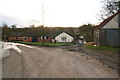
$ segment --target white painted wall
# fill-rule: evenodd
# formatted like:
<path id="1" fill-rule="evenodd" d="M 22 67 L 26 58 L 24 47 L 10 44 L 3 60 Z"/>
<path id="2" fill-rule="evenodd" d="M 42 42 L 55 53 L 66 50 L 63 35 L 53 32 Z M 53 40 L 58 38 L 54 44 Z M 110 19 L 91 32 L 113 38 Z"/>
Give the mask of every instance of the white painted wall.
<path id="1" fill-rule="evenodd" d="M 64 32 L 55 37 L 56 42 L 72 42 L 73 41 L 73 37 L 68 34 Z M 62 40 L 61 37 L 66 37 L 66 41 Z"/>
<path id="2" fill-rule="evenodd" d="M 106 24 L 103 28 L 112 28 L 117 29 L 118 27 L 118 22 L 119 24 L 118 19 L 119 16 L 117 14 L 113 19 Z"/>

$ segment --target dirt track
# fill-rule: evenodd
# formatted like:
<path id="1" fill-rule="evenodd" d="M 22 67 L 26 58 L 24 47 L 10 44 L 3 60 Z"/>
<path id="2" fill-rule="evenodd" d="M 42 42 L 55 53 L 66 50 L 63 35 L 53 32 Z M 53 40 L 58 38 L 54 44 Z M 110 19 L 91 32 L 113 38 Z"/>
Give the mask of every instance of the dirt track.
<path id="1" fill-rule="evenodd" d="M 83 45 L 79 45 L 77 46 L 62 46 L 61 48 L 66 50 L 76 52 L 81 54 L 82 53 L 83 53 L 96 59 L 103 64 L 108 66 L 108 67 L 113 69 L 117 71 L 118 73 L 118 66 L 120 63 L 118 60 L 119 60 L 118 57 L 119 56 L 118 53 L 120 51 L 115 51 L 109 50 L 111 51 L 103 50 L 94 50 L 85 48 L 85 46 Z"/>
<path id="2" fill-rule="evenodd" d="M 103 65 L 94 59 L 86 55 L 82 54 L 78 54 L 74 52 L 69 51 L 57 48 L 44 47 L 38 48 L 39 47 L 29 48 L 21 46 L 17 46 L 22 50 L 22 54 L 20 54 L 13 50 L 10 50 L 11 54 L 9 57 L 4 59 L 3 62 L 3 78 L 116 78 L 118 77 L 116 71 Z"/>

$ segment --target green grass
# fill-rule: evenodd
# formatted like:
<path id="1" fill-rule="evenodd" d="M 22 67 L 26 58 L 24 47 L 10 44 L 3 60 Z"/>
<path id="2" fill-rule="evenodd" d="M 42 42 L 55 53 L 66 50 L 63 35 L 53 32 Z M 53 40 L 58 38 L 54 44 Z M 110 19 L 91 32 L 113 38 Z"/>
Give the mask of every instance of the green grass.
<path id="1" fill-rule="evenodd" d="M 120 48 L 112 47 L 100 46 L 94 46 L 90 45 L 92 46 L 85 46 L 85 48 L 94 50 L 98 50 L 111 51 L 116 51 L 120 50 Z"/>
<path id="2" fill-rule="evenodd" d="M 19 43 L 31 45 L 35 45 L 46 46 L 53 47 L 62 46 L 73 45 L 73 43 L 45 43 L 33 42 L 26 42 L 20 41 L 16 41 L 14 42 Z"/>

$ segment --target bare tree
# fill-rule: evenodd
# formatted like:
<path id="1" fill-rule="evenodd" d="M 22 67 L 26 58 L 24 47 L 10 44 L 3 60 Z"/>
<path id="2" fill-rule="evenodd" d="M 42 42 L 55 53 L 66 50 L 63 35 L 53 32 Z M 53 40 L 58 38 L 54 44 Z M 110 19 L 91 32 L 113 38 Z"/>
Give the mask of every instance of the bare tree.
<path id="1" fill-rule="evenodd" d="M 100 10 L 100 14 L 99 15 L 102 20 L 103 20 L 108 17 L 114 14 L 114 13 L 118 13 L 116 12 L 120 11 L 120 0 L 103 0 L 101 1 L 102 5 L 102 9 Z"/>
<path id="2" fill-rule="evenodd" d="M 16 27 L 17 29 L 16 24 L 12 25 L 11 26 L 12 29 L 16 29 Z"/>

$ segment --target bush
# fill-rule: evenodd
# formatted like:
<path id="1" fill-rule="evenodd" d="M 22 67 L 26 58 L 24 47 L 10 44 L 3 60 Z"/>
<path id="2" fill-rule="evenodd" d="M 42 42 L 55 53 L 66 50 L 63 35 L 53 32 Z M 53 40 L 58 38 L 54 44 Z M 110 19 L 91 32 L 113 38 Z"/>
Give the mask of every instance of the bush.
<path id="1" fill-rule="evenodd" d="M 95 45 L 95 42 L 88 42 L 84 45 L 89 46 Z"/>

